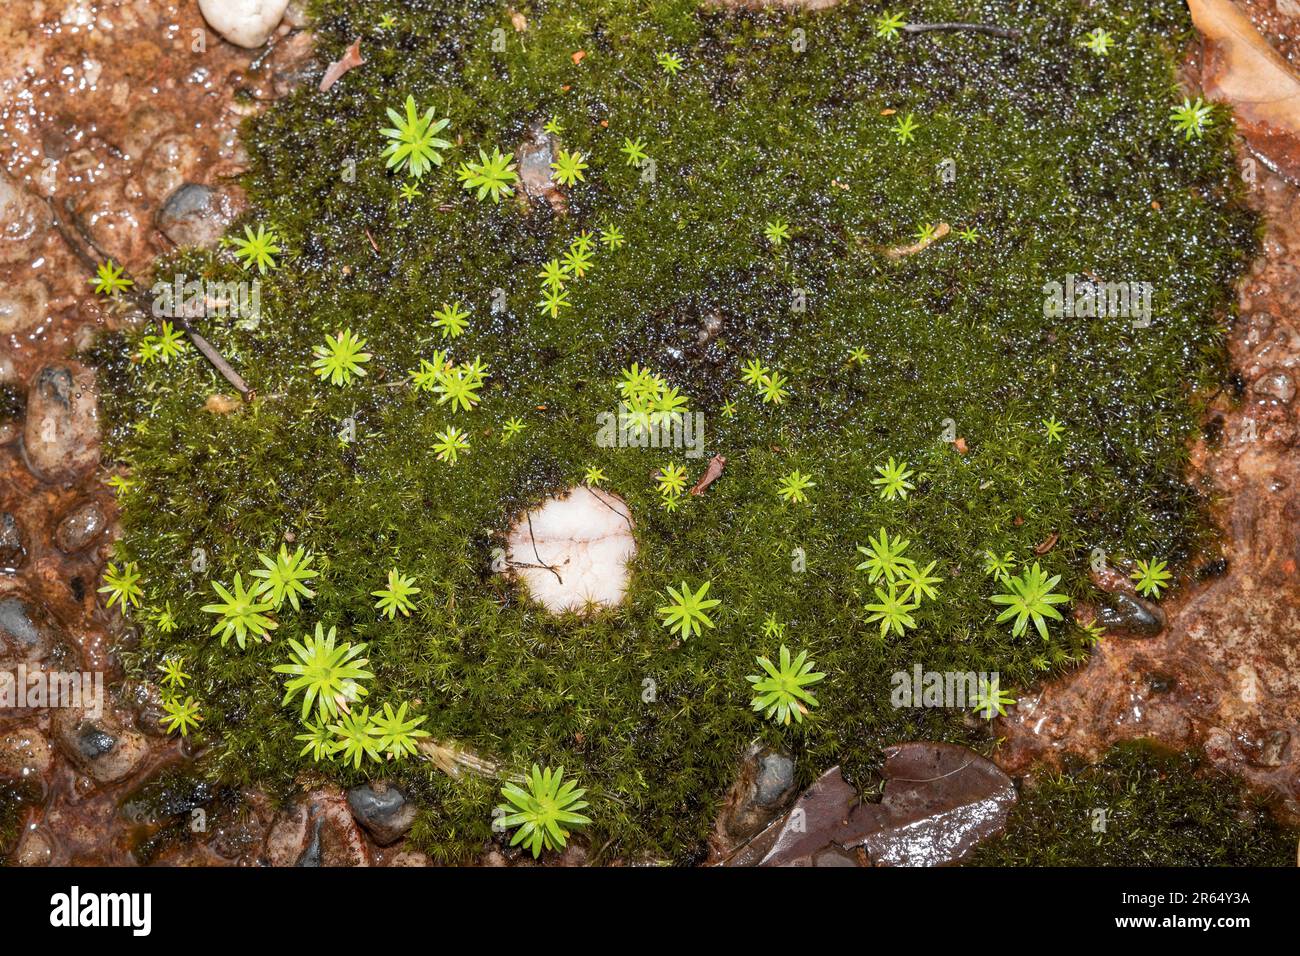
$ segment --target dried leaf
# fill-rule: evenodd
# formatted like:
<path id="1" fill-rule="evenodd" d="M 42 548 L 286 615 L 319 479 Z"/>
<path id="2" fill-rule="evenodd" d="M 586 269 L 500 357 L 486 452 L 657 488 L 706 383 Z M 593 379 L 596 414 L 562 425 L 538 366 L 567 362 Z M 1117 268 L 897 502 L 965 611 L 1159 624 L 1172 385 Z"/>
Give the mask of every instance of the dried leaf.
<path id="1" fill-rule="evenodd" d="M 341 59 L 330 64 L 320 82 L 319 89 L 322 92 L 328 91 L 342 76 L 351 70 L 366 64 L 360 53 L 361 38 L 357 38 L 347 49 Z"/>
<path id="2" fill-rule="evenodd" d="M 1229 103 L 1233 107 L 1237 125 L 1252 148 L 1268 163 L 1292 179 L 1300 179 L 1300 81 L 1283 58 L 1273 49 L 1245 15 L 1230 0 L 1188 0 L 1194 24 L 1206 40 L 1202 84 L 1207 97 Z"/>
<path id="3" fill-rule="evenodd" d="M 696 484 L 691 488 L 689 493 L 694 496 L 702 494 L 706 488 L 720 477 L 728 459 L 718 453 L 710 461 L 704 473 Z"/>

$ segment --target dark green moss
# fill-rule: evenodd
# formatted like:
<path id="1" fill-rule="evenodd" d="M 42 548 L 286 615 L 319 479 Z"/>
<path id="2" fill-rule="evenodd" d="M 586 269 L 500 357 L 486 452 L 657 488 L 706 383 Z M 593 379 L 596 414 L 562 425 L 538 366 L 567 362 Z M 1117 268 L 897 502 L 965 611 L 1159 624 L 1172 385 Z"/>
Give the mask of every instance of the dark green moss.
<path id="1" fill-rule="evenodd" d="M 0 385 L 0 422 L 19 417 L 25 405 L 25 398 L 19 390 L 11 385 Z"/>
<path id="2" fill-rule="evenodd" d="M 1060 623 L 1047 641 L 997 625 L 980 553 L 1011 550 L 1023 561 L 1053 532 L 1060 543 L 1041 559 L 1074 598 L 1088 594 L 1088 552 L 1181 560 L 1205 542 L 1207 525 L 1182 471 L 1205 397 L 1222 384 L 1232 283 L 1252 249 L 1255 222 L 1240 200 L 1226 116 L 1191 144 L 1173 131 L 1174 66 L 1189 33 L 1181 2 L 1015 3 L 1000 8 L 1027 36 L 1017 43 L 953 34 L 892 42 L 873 37 L 871 10 L 853 5 L 816 16 L 702 13 L 693 2 L 553 2 L 527 8 L 528 32 L 517 35 L 503 3 L 318 2 L 323 62 L 361 35 L 367 63 L 323 96 L 309 83 L 248 128 L 255 221 L 275 224 L 289 252 L 262 285 L 260 325 L 210 319 L 204 330 L 262 397 L 234 415 L 202 410 L 208 394 L 231 389 L 193 353 L 167 366 L 130 363 L 131 341 L 105 342 L 110 452 L 134 470 L 124 501 L 122 555 L 140 562 L 150 606 L 170 601 L 181 627 L 165 636 L 146 623 L 134 667 L 148 675 L 164 654 L 184 654 L 204 708 L 208 773 L 227 781 L 285 787 L 301 769 L 295 712 L 278 704 L 284 641 L 321 621 L 370 646 L 373 702 L 416 700 L 429 729 L 516 769 L 535 761 L 569 767 L 591 791 L 591 843 L 606 855 L 688 859 L 703 840 L 745 744 L 757 736 L 795 749 L 803 782 L 837 761 L 864 780 L 884 744 L 906 737 L 984 743 L 984 730 L 955 711 L 893 709 L 889 675 L 902 669 L 998 671 L 1007 689 L 1062 671 L 1087 655 L 1085 635 Z M 550 618 L 489 567 L 512 514 L 581 479 L 596 464 L 634 509 L 640 550 L 626 607 L 586 620 Z M 634 361 L 661 372 L 707 415 L 707 451 L 728 456 L 724 478 L 672 515 L 660 507 L 649 473 L 668 461 L 702 469 L 679 452 L 596 448 L 596 414 L 615 409 L 618 368 Z M 329 561 L 313 602 L 281 617 L 275 643 L 240 653 L 208 636 L 209 581 L 247 572 L 288 534 Z M 591 165 L 586 183 L 568 191 L 568 214 L 477 202 L 457 186 L 452 170 L 481 146 L 515 149 L 532 126 L 553 116 Z M 882 640 L 861 609 L 872 598 L 854 548 L 883 526 L 912 540 L 911 554 L 937 560 L 945 581 L 905 639 Z M 494 786 L 409 761 L 391 769 L 425 806 L 415 841 L 442 859 L 464 858 L 489 838 Z M 750 713 L 745 675 L 778 647 L 759 627 L 771 611 L 826 672 L 815 721 L 784 732 Z M 385 111 L 409 94 L 451 118 L 458 144 L 412 204 L 401 200 L 380 156 Z M 1144 330 L 1123 319 L 1043 319 L 1043 284 L 1071 273 L 1154 283 L 1155 322 Z M 614 223 L 628 243 L 570 286 L 575 307 L 554 321 L 537 313 L 538 270 L 577 234 Z M 478 410 L 455 415 L 396 382 L 446 343 L 457 360 L 482 355 L 492 374 Z M 654 617 L 668 584 L 713 580 L 718 628 L 677 647 Z M 374 358 L 361 384 L 332 389 L 309 375 L 312 347 L 345 326 L 365 336 Z M 380 620 L 369 596 L 393 565 L 416 578 L 422 600 L 411 619 Z M 773 409 L 737 380 L 740 363 L 755 356 L 791 377 L 790 401 Z M 869 481 L 889 455 L 912 464 L 918 485 L 907 501 L 881 502 Z M 938 221 L 979 230 L 974 244 L 951 236 L 900 262 L 880 253 Z M 472 432 L 472 453 L 454 469 L 433 460 L 432 436 L 452 422 Z M 467 335 L 442 344 L 430 312 L 453 298 L 473 311 Z M 777 478 L 796 467 L 817 482 L 809 505 L 788 508 L 773 494 Z M 190 277 L 242 277 L 228 257 L 189 257 L 177 266 Z M 618 153 L 625 137 L 643 137 L 658 167 L 651 184 Z M 1121 38 L 1106 60 L 1079 51 L 1077 40 L 1096 25 Z M 900 6 L 908 19 L 964 19 L 958 3 Z M 778 216 L 793 226 L 793 241 L 773 251 L 761 230 Z M 890 126 L 909 112 L 920 122 L 913 144 L 898 146 Z M 654 63 L 664 49 L 684 57 L 687 69 L 670 81 Z M 1066 442 L 1048 445 L 1039 423 L 1052 415 L 1067 425 Z M 507 446 L 497 439 L 506 418 L 520 415 L 529 429 Z M 970 448 L 964 457 L 939 439 L 949 418 Z M 700 324 L 716 314 L 722 329 L 702 344 Z M 345 418 L 356 419 L 356 442 L 337 439 Z M 942 160 L 956 161 L 955 182 L 939 181 Z M 641 702 L 644 679 L 657 682 L 657 702 Z M 333 769 L 346 783 L 378 772 Z M 192 571 L 200 547 L 209 570 Z"/>
<path id="3" fill-rule="evenodd" d="M 1238 781 L 1201 764 L 1197 755 L 1173 753 L 1140 742 L 1117 746 L 1096 766 L 1071 765 L 1061 772 L 1023 785 L 1004 836 L 979 848 L 970 862 L 975 865 L 1086 866 L 1295 866 L 1299 831 L 1278 825 L 1264 805 L 1244 793 Z M 1104 812 L 1104 830 L 1096 829 L 1100 811 Z"/>

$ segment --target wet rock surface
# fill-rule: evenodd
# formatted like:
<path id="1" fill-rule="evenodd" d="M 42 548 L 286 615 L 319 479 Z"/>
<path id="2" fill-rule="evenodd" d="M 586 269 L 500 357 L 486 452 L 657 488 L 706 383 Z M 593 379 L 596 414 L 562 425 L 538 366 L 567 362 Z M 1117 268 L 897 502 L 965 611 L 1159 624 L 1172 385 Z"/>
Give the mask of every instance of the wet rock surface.
<path id="1" fill-rule="evenodd" d="M 627 565 L 636 552 L 633 524 L 627 504 L 618 495 L 580 485 L 517 518 L 507 539 L 506 562 L 511 573 L 523 581 L 532 597 L 554 613 L 617 606 L 624 598 L 629 576 Z"/>
<path id="2" fill-rule="evenodd" d="M 350 789 L 347 794 L 347 802 L 355 818 L 381 847 L 390 845 L 405 835 L 415 821 L 417 808 L 401 790 L 384 782 L 376 782 Z"/>
<path id="3" fill-rule="evenodd" d="M 98 466 L 100 455 L 98 405 L 94 371 L 72 363 L 49 364 L 38 371 L 28 391 L 23 450 L 28 467 L 38 477 L 46 481 L 67 484 L 84 477 Z"/>
<path id="4" fill-rule="evenodd" d="M 338 866 L 368 866 L 371 862 L 371 852 L 342 792 L 332 787 L 310 792 L 278 815 L 267 837 L 264 856 L 270 865 L 307 867 Z"/>
<path id="5" fill-rule="evenodd" d="M 788 753 L 754 745 L 746 754 L 736 781 L 724 804 L 712 841 L 712 853 L 715 859 L 726 855 L 740 843 L 754 835 L 781 813 L 795 793 L 795 763 Z"/>
<path id="6" fill-rule="evenodd" d="M 66 554 L 72 554 L 83 550 L 97 539 L 106 529 L 108 522 L 102 506 L 94 500 L 86 500 L 77 504 L 61 518 L 55 531 L 55 541 L 59 549 Z"/>
<path id="7" fill-rule="evenodd" d="M 48 208 L 40 199 L 6 172 L 0 170 L 0 263 L 15 263 L 32 257 L 39 250 L 51 225 L 52 218 Z"/>
<path id="8" fill-rule="evenodd" d="M 127 725 L 116 715 L 107 711 L 98 715 L 65 707 L 55 712 L 53 726 L 57 743 L 63 753 L 77 768 L 97 781 L 107 783 L 123 780 L 139 768 L 148 755 L 149 745 L 143 735 Z"/>
<path id="9" fill-rule="evenodd" d="M 225 40 L 242 47 L 255 48 L 264 44 L 280 21 L 289 5 L 289 0 L 199 0 L 199 7 L 205 19 Z"/>
<path id="10" fill-rule="evenodd" d="M 26 556 L 26 537 L 17 517 L 12 512 L 0 511 L 0 573 L 16 571 L 22 564 Z"/>
<path id="11" fill-rule="evenodd" d="M 240 213 L 242 206 L 229 192 L 215 190 L 208 186 L 195 183 L 187 183 L 178 187 L 168 197 L 158 212 L 157 225 L 160 231 L 178 246 L 183 247 L 214 248 L 229 226 Z"/>

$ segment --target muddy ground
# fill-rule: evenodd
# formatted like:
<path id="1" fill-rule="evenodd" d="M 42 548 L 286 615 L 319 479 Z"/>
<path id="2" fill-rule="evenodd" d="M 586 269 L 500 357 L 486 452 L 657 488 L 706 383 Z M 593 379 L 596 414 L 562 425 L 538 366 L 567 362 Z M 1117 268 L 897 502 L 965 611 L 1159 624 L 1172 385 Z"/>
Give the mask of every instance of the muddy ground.
<path id="1" fill-rule="evenodd" d="M 309 64 L 311 35 L 293 6 L 265 49 L 243 50 L 207 31 L 192 0 L 55 0 L 3 6 L 0 18 L 0 160 L 30 228 L 0 240 L 0 382 L 29 395 L 26 416 L 0 425 L 0 634 L 0 663 L 105 671 L 119 698 L 109 714 L 0 711 L 0 778 L 22 780 L 36 797 L 11 862 L 132 864 L 138 862 L 428 864 L 393 838 L 406 811 L 374 793 L 371 807 L 349 807 L 337 789 L 319 789 L 278 812 L 264 796 L 188 792 L 165 814 L 130 795 L 186 758 L 182 744 L 162 736 L 155 692 L 123 684 L 116 652 L 132 639 L 119 613 L 106 611 L 96 590 L 116 529 L 111 473 L 98 459 L 90 373 L 69 362 L 97 331 L 140 318 L 95 298 L 87 274 L 54 222 L 84 234 L 132 275 L 147 277 L 150 263 L 186 237 L 210 241 L 243 204 L 235 181 L 244 165 L 236 130 L 243 117 L 299 82 L 318 82 L 320 68 Z M 1223 394 L 1194 451 L 1191 481 L 1211 498 L 1223 533 L 1222 554 L 1187 570 L 1196 574 L 1164 603 L 1168 625 L 1156 637 L 1106 637 L 1087 665 L 1064 679 L 1021 693 L 1020 704 L 994 728 L 1005 740 L 995 758 L 1014 777 L 1075 752 L 1094 759 L 1112 742 L 1141 736 L 1204 750 L 1210 761 L 1280 800 L 1283 811 L 1300 820 L 1300 613 L 1297 609 L 1300 501 L 1295 392 L 1300 371 L 1300 192 L 1242 146 L 1251 199 L 1269 221 L 1263 253 L 1244 282 L 1230 346 L 1240 394 Z M 1300 5 L 1290 0 L 1251 0 L 1245 6 L 1262 31 L 1293 64 L 1300 67 Z M 153 855 L 149 838 L 199 806 L 215 808 L 200 841 Z M 1103 571 L 1098 583 L 1123 591 L 1124 580 Z M 575 847 L 563 862 L 582 862 Z M 506 862 L 492 850 L 484 862 Z"/>

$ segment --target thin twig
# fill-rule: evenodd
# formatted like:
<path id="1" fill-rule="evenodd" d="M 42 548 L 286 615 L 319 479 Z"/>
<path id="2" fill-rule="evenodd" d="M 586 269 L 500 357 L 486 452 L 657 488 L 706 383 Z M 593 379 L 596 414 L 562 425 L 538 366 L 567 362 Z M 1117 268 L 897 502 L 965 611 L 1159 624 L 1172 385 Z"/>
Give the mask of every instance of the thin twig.
<path id="1" fill-rule="evenodd" d="M 531 512 L 526 511 L 525 515 L 528 523 L 530 538 L 533 548 L 535 556 L 540 565 L 553 573 L 556 577 L 561 586 L 563 586 L 563 579 L 556 568 L 545 563 L 541 557 L 536 545 L 531 519 Z"/>
<path id="2" fill-rule="evenodd" d="M 903 33 L 918 34 L 930 32 L 976 32 L 1007 39 L 1018 39 L 1022 35 L 1020 30 L 988 24 L 953 22 L 941 22 L 937 23 L 909 23 L 903 26 Z"/>
<path id="3" fill-rule="evenodd" d="M 95 242 L 85 229 L 72 209 L 69 201 L 65 201 L 69 221 L 76 237 L 69 229 L 52 201 L 46 198 L 46 203 L 50 210 L 53 224 L 66 244 L 86 268 L 93 273 L 97 271 L 99 263 L 85 251 L 86 245 L 104 260 L 110 258 Z M 206 339 L 194 329 L 180 309 L 178 303 L 173 303 L 175 315 L 170 317 L 189 337 L 194 346 L 239 393 L 245 401 L 250 401 L 256 396 L 242 377 Z M 145 314 L 152 314 L 152 301 L 133 283 L 125 292 Z"/>

